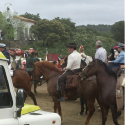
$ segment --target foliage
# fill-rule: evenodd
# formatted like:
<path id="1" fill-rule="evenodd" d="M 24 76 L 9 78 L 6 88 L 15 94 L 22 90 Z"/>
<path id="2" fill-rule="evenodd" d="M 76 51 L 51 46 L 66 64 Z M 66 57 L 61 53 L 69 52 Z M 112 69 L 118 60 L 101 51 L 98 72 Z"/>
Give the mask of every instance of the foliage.
<path id="1" fill-rule="evenodd" d="M 111 27 L 111 25 L 106 25 L 102 24 L 96 25 L 92 25 L 88 24 L 87 26 L 83 25 L 75 27 L 78 28 L 84 28 L 90 30 L 88 31 L 93 31 L 94 33 L 94 31 L 100 34 L 97 35 L 100 35 L 104 33 L 110 33 Z"/>
<path id="2" fill-rule="evenodd" d="M 49 45 L 53 45 L 55 41 L 56 42 L 59 42 L 60 40 L 60 36 L 54 33 L 50 33 L 46 39 L 46 44 Z"/>
<path id="3" fill-rule="evenodd" d="M 69 35 L 65 30 L 65 27 L 64 26 L 60 21 L 56 20 L 52 20 L 50 21 L 46 19 L 44 19 L 39 21 L 37 23 L 31 27 L 31 29 L 35 36 L 39 38 L 38 39 L 43 41 L 43 45 L 53 45 L 53 42 L 65 42 L 67 39 L 68 41 Z M 47 44 L 50 43 L 50 35 L 51 37 L 51 44 Z M 55 39 L 56 36 L 56 41 L 54 41 Z M 49 43 L 48 41 L 49 39 Z M 55 36 L 52 36 L 53 35 Z"/>
<path id="4" fill-rule="evenodd" d="M 124 43 L 124 21 L 118 21 L 120 22 L 116 22 L 116 23 L 112 25 L 111 30 L 111 31 L 113 35 L 114 39 L 120 42 Z"/>
<path id="5" fill-rule="evenodd" d="M 72 36 L 73 36 L 75 31 L 76 31 L 75 23 L 70 21 L 72 20 L 69 18 L 61 18 L 61 19 L 58 17 L 53 20 L 58 20 L 59 21 L 64 25 L 65 29 L 65 30 L 69 35 L 70 38 L 72 38 Z"/>
<path id="6" fill-rule="evenodd" d="M 11 13 L 6 12 L 2 13 L 4 14 L 0 13 L 0 25 L 1 23 L 0 28 L 2 30 L 4 37 L 3 35 L 4 39 L 9 40 L 13 40 L 17 34 L 15 33 L 17 32 L 21 34 L 23 33 L 23 29 L 25 26 L 25 24 L 19 20 L 13 17 L 13 15 L 9 14 Z M 15 14 L 16 14 L 15 12 L 14 16 Z"/>
<path id="7" fill-rule="evenodd" d="M 37 21 L 41 20 L 39 13 L 36 14 L 36 15 L 28 13 L 27 11 L 25 14 L 20 15 L 20 16 L 30 19 Z"/>

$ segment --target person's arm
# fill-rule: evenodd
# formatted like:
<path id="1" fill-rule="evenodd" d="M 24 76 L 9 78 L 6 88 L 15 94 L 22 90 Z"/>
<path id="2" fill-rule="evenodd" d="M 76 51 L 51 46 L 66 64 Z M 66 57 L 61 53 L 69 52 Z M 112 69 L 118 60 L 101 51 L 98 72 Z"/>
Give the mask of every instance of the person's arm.
<path id="1" fill-rule="evenodd" d="M 73 59 L 71 55 L 69 55 L 68 58 L 67 63 L 66 70 L 71 70 L 71 67 L 73 63 Z"/>
<path id="2" fill-rule="evenodd" d="M 95 55 L 95 59 L 99 59 L 100 56 L 98 51 L 96 51 Z"/>
<path id="3" fill-rule="evenodd" d="M 123 55 L 119 54 L 118 58 L 115 60 L 111 62 L 115 63 L 119 63 L 124 57 Z"/>

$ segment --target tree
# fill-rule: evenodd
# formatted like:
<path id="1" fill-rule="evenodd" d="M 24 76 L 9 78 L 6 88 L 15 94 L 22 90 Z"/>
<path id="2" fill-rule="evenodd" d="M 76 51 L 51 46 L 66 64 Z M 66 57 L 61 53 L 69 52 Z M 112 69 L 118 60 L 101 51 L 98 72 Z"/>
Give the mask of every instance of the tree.
<path id="1" fill-rule="evenodd" d="M 65 32 L 67 32 L 68 33 L 70 38 L 72 38 L 74 36 L 74 32 L 76 32 L 76 30 L 75 23 L 70 20 L 72 19 L 68 18 L 61 18 L 61 19 L 58 17 L 53 20 L 58 20 L 59 21 L 63 24 L 65 28 Z"/>
<path id="2" fill-rule="evenodd" d="M 112 33 L 114 37 L 114 39 L 120 42 L 124 43 L 124 21 L 118 21 L 120 22 L 116 22 L 116 23 L 112 25 L 111 30 Z"/>
<path id="3" fill-rule="evenodd" d="M 21 21 L 20 20 L 15 18 L 15 15 L 17 15 L 17 13 L 12 14 L 14 15 L 9 14 L 11 13 L 5 12 L 3 14 L 3 20 L 2 18 L 3 21 L 2 26 L 3 26 L 2 30 L 4 35 L 4 39 L 11 40 L 15 38 L 18 39 L 16 38 L 17 34 L 17 32 L 20 36 L 20 38 L 23 33 L 23 30 L 25 26 L 25 24 Z"/>
<path id="4" fill-rule="evenodd" d="M 60 40 L 60 36 L 54 33 L 50 33 L 46 39 L 46 44 L 49 45 L 53 45 L 54 42 L 59 42 Z"/>
<path id="5" fill-rule="evenodd" d="M 47 44 L 52 42 L 51 41 L 52 41 L 53 44 L 55 39 L 55 37 L 55 35 L 57 39 L 59 39 L 54 42 L 60 42 L 58 41 L 65 42 L 67 39 L 68 41 L 69 35 L 66 31 L 65 33 L 65 28 L 64 26 L 60 21 L 56 20 L 52 20 L 50 21 L 46 19 L 44 19 L 39 21 L 37 23 L 31 27 L 32 32 L 34 33 L 37 38 L 38 36 L 38 39 L 43 41 L 43 46 L 44 44 L 49 45 Z M 52 39 L 54 39 L 50 41 L 50 36 Z M 53 34 L 53 38 L 52 36 Z"/>
<path id="6" fill-rule="evenodd" d="M 41 20 L 39 13 L 36 14 L 36 15 L 25 12 L 27 13 L 20 15 L 20 16 L 30 19 L 37 21 Z"/>

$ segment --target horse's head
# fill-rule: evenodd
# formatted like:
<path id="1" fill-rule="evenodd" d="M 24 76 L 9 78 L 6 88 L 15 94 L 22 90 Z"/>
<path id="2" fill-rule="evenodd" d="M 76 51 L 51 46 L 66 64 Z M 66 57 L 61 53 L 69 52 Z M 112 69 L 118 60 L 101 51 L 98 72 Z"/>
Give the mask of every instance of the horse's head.
<path id="1" fill-rule="evenodd" d="M 37 82 L 39 81 L 41 76 L 43 75 L 42 70 L 41 71 L 37 65 L 37 63 L 33 64 L 32 62 L 33 68 L 33 80 Z"/>
<path id="2" fill-rule="evenodd" d="M 85 80 L 87 78 L 91 76 L 96 75 L 96 73 L 97 69 L 95 64 L 97 63 L 94 61 L 92 62 L 91 62 L 87 65 L 86 65 L 84 69 L 83 67 L 81 74 L 80 73 L 81 80 Z"/>

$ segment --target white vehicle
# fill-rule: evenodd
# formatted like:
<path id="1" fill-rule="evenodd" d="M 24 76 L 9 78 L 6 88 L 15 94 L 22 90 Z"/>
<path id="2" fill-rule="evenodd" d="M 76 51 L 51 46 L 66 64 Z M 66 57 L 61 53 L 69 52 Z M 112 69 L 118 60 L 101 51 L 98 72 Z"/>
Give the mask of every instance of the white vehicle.
<path id="1" fill-rule="evenodd" d="M 8 66 L 7 59 L 0 58 L 0 125 L 61 125 L 61 119 L 59 115 L 55 113 L 48 112 L 40 110 L 41 109 L 37 106 L 31 105 L 24 105 L 24 93 L 23 89 L 19 89 L 16 94 L 14 87 L 13 86 L 13 85 L 10 74 Z M 28 109 L 29 111 L 26 110 Z"/>

